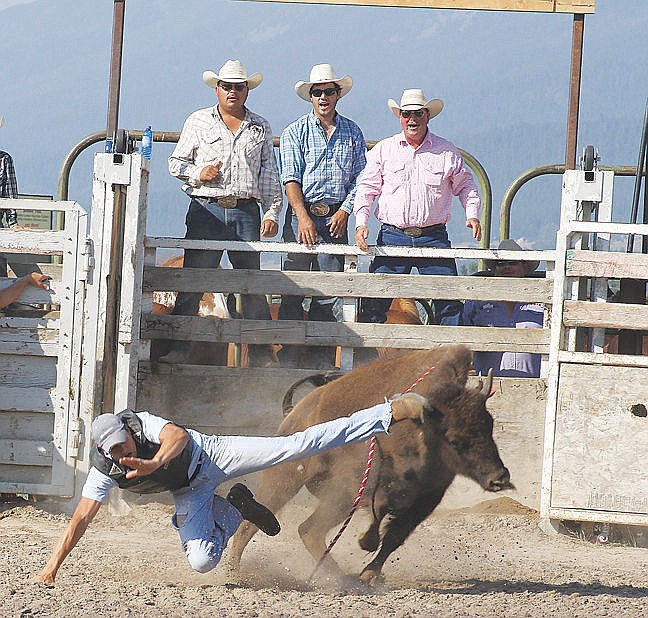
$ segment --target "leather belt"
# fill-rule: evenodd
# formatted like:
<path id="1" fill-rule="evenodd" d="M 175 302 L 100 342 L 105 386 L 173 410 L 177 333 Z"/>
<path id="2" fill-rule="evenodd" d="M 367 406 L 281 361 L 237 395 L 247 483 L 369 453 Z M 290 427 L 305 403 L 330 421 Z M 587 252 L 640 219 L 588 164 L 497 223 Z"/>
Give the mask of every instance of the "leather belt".
<path id="1" fill-rule="evenodd" d="M 413 238 L 417 238 L 428 232 L 433 230 L 438 229 L 445 227 L 444 223 L 435 224 L 430 226 L 421 227 L 417 226 L 411 226 L 403 228 L 398 227 L 387 223 L 382 224 L 386 226 L 403 232 L 408 236 Z"/>
<path id="2" fill-rule="evenodd" d="M 313 203 L 305 203 L 305 205 L 311 214 L 317 216 L 327 216 L 335 212 L 339 209 L 342 204 L 342 202 L 331 204 L 327 204 L 321 201 Z"/>
<path id="3" fill-rule="evenodd" d="M 238 198 L 235 196 L 221 196 L 223 197 L 197 198 L 206 202 L 218 205 L 225 209 L 233 209 L 237 207 L 239 201 L 247 201 L 247 198 Z"/>

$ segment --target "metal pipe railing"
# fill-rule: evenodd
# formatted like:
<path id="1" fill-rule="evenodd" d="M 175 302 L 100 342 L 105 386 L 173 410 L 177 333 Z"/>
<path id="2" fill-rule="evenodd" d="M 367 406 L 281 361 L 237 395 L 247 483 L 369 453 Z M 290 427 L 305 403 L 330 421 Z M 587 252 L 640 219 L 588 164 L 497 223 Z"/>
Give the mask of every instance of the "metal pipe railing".
<path id="1" fill-rule="evenodd" d="M 492 189 L 486 171 L 476 158 L 466 151 L 459 149 L 467 164 L 474 172 L 480 185 L 482 200 L 482 212 L 481 216 L 482 230 L 482 239 L 479 244 L 481 248 L 489 248 L 491 233 L 492 209 Z M 65 158 L 59 174 L 58 189 L 57 195 L 59 200 L 68 201 L 69 193 L 69 178 L 73 164 L 81 153 L 87 148 L 106 139 L 106 131 L 98 131 L 85 137 L 77 143 L 73 147 Z M 181 132 L 153 132 L 153 141 L 158 142 L 177 143 Z M 127 130 L 128 139 L 141 140 L 142 130 Z M 372 149 L 378 141 L 366 141 L 367 148 Z M 273 143 L 275 147 L 279 147 L 279 137 L 273 137 Z"/>
<path id="2" fill-rule="evenodd" d="M 563 163 L 550 165 L 539 166 L 528 170 L 516 178 L 506 191 L 502 200 L 500 208 L 499 221 L 499 241 L 510 238 L 510 215 L 513 199 L 522 186 L 532 179 L 542 175 L 555 174 L 564 174 L 566 167 Z M 600 166 L 596 169 L 600 171 L 613 171 L 616 176 L 636 176 L 637 172 L 637 166 Z"/>

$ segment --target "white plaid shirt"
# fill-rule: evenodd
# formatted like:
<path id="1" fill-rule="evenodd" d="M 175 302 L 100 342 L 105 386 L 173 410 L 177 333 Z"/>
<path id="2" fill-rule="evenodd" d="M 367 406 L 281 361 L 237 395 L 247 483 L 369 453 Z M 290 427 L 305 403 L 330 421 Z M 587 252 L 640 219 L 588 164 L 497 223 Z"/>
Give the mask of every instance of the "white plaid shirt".
<path id="1" fill-rule="evenodd" d="M 184 181 L 182 190 L 190 196 L 206 198 L 230 196 L 259 199 L 264 213 L 264 218 L 278 222 L 282 204 L 282 199 L 270 125 L 265 119 L 245 108 L 245 118 L 236 134 L 232 134 L 223 121 L 216 106 L 193 112 L 185 123 L 178 143 L 169 160 L 169 170 L 172 175 Z M 198 176 L 206 165 L 213 165 L 222 161 L 221 174 L 216 182 L 203 183 Z"/>

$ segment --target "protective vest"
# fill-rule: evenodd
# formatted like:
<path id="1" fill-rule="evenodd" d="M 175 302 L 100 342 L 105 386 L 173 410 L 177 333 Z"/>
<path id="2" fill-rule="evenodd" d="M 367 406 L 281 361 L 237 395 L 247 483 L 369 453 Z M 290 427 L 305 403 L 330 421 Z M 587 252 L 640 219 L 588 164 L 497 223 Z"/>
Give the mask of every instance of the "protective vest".
<path id="1" fill-rule="evenodd" d="M 107 456 L 95 444 L 92 450 L 91 462 L 94 467 L 117 482 L 118 486 L 138 494 L 158 493 L 165 491 L 173 491 L 189 485 L 188 469 L 191 459 L 193 447 L 190 440 L 181 453 L 164 466 L 159 468 L 149 475 L 127 479 L 126 474 L 130 469 Z M 124 422 L 131 433 L 136 445 L 138 459 L 152 459 L 159 450 L 160 445 L 148 440 L 144 434 L 142 423 L 133 410 L 128 409 L 116 415 Z"/>

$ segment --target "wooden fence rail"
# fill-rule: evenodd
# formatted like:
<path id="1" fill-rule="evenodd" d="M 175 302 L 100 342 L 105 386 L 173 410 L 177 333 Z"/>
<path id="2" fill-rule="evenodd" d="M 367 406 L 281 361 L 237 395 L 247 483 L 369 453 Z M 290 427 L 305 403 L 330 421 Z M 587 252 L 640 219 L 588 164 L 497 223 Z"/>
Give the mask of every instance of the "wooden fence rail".
<path id="1" fill-rule="evenodd" d="M 409 275 L 389 275 L 347 272 L 343 273 L 301 272 L 262 270 L 247 270 L 146 267 L 144 271 L 143 291 L 148 292 L 156 291 L 217 292 L 319 296 L 398 298 L 452 299 L 477 299 L 486 301 L 509 300 L 550 304 L 552 300 L 552 281 L 547 279 L 486 277 L 464 277 Z"/>
<path id="2" fill-rule="evenodd" d="M 309 322 L 278 320 L 269 321 L 257 320 L 240 320 L 152 314 L 142 314 L 140 337 L 144 339 L 164 339 L 266 344 L 296 344 L 320 346 L 338 345 L 344 347 L 362 348 L 369 347 L 424 349 L 446 344 L 464 344 L 477 351 L 497 351 L 516 350 L 522 352 L 547 354 L 549 350 L 549 329 L 528 329 L 440 326 L 376 324 L 364 324 L 352 322 Z"/>

